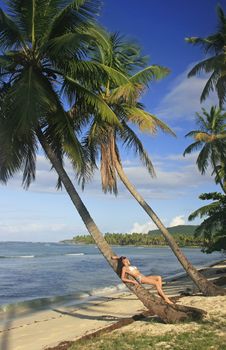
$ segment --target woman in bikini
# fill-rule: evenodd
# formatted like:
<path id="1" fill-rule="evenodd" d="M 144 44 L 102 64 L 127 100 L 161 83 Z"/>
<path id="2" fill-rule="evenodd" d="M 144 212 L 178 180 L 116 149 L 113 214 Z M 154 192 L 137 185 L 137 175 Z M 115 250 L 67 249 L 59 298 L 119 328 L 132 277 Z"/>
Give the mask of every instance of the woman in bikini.
<path id="1" fill-rule="evenodd" d="M 136 266 L 131 266 L 130 260 L 127 257 L 123 256 L 120 257 L 116 256 L 112 256 L 113 261 L 114 260 L 118 260 L 121 264 L 122 265 L 121 276 L 122 281 L 127 283 L 131 283 L 135 285 L 144 284 L 154 285 L 156 288 L 159 295 L 165 302 L 169 304 L 173 304 L 173 303 L 165 294 L 162 289 L 162 280 L 161 276 L 146 276 L 142 275 Z M 126 274 L 131 276 L 136 280 L 133 280 L 126 278 Z"/>

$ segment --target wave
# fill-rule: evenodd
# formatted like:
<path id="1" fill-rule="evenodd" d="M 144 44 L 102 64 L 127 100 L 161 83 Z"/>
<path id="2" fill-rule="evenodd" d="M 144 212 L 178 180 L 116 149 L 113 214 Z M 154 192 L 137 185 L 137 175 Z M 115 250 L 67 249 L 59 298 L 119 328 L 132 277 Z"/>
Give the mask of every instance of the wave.
<path id="1" fill-rule="evenodd" d="M 63 255 L 70 256 L 78 256 L 85 255 L 85 253 L 67 253 Z"/>
<path id="2" fill-rule="evenodd" d="M 32 255 L 17 255 L 19 256 L 15 255 L 17 256 L 0 256 L 1 259 L 14 258 L 33 258 L 36 256 Z"/>
<path id="3" fill-rule="evenodd" d="M 90 291 L 78 292 L 69 295 L 65 295 L 57 296 L 27 300 L 11 304 L 0 305 L 0 316 L 7 314 L 8 316 L 12 315 L 13 318 L 22 316 L 45 309 L 50 309 L 48 308 L 54 309 L 54 307 L 64 306 L 75 306 L 86 302 L 90 300 L 102 298 L 104 296 L 109 296 L 109 294 L 113 294 L 122 291 L 126 290 L 125 285 L 121 283 L 115 286 L 112 286 L 94 289 Z"/>
<path id="4" fill-rule="evenodd" d="M 61 254 L 51 254 L 35 255 L 17 255 L 11 256 L 13 255 L 0 256 L 0 259 L 8 259 L 27 258 L 43 258 L 48 257 L 65 256 L 81 256 L 86 254 L 84 253 L 65 253 Z"/>
<path id="5" fill-rule="evenodd" d="M 101 288 L 97 288 L 90 291 L 89 294 L 91 296 L 98 296 L 111 294 L 117 292 L 124 290 L 126 290 L 126 286 L 122 283 L 115 286 L 109 286 Z"/>

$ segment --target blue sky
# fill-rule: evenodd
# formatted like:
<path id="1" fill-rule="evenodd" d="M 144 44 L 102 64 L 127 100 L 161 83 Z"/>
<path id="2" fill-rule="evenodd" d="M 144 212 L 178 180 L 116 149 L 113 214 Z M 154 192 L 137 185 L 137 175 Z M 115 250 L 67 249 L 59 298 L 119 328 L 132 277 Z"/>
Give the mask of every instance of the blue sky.
<path id="1" fill-rule="evenodd" d="M 158 178 L 151 179 L 134 154 L 123 151 L 122 158 L 125 170 L 129 177 L 167 226 L 185 223 L 190 212 L 203 204 L 197 197 L 201 193 L 218 189 L 209 175 L 202 176 L 198 173 L 195 163 L 197 154 L 183 158 L 182 153 L 191 140 L 185 139 L 184 135 L 195 127 L 194 116 L 196 111 L 200 111 L 202 106 L 209 106 L 217 101 L 214 94 L 201 106 L 199 100 L 200 93 L 207 78 L 205 76 L 187 79 L 187 72 L 194 63 L 204 58 L 201 50 L 186 43 L 183 39 L 188 36 L 205 36 L 215 31 L 217 23 L 215 10 L 218 1 L 210 0 L 189 1 L 169 0 L 142 0 L 138 2 L 134 0 L 117 1 L 113 0 L 104 0 L 102 13 L 99 19 L 102 24 L 111 31 L 117 31 L 137 40 L 143 46 L 143 53 L 150 56 L 150 64 L 159 64 L 167 67 L 171 70 L 171 74 L 160 82 L 153 84 L 143 97 L 146 109 L 155 114 L 167 123 L 177 134 L 177 139 L 160 133 L 154 137 L 146 134 L 140 136 L 153 161 Z M 53 171 L 49 171 L 50 165 L 41 153 L 38 157 L 37 179 L 27 192 L 20 187 L 21 179 L 20 173 L 5 186 L 0 185 L 0 240 L 43 241 L 58 241 L 62 239 L 69 238 L 76 234 L 86 233 L 85 227 L 65 192 L 55 190 L 56 177 Z M 117 198 L 111 195 L 104 195 L 101 191 L 99 175 L 96 173 L 92 182 L 86 187 L 85 191 L 80 193 L 88 209 L 102 232 L 146 232 L 155 227 L 144 212 L 123 187 L 119 184 L 119 194 Z M 73 174 L 69 164 L 65 165 L 73 179 Z"/>

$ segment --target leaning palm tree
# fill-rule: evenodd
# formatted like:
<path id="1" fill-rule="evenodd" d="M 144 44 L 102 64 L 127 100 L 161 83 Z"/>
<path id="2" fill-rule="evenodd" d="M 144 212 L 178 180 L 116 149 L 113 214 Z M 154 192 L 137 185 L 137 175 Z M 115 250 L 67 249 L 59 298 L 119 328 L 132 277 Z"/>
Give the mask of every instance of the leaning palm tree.
<path id="1" fill-rule="evenodd" d="M 23 170 L 23 184 L 26 189 L 35 178 L 36 155 L 40 144 L 79 213 L 88 230 L 92 235 L 98 247 L 115 271 L 117 267 L 111 259 L 114 253 L 104 239 L 74 187 L 63 166 L 64 157 L 69 158 L 76 172 L 89 176 L 90 170 L 86 163 L 90 156 L 82 147 L 73 129 L 73 124 L 69 114 L 64 109 L 60 91 L 67 92 L 67 87 L 72 84 L 78 96 L 82 96 L 85 105 L 101 118 L 111 124 L 119 122 L 115 114 L 102 98 L 81 83 L 85 80 L 95 80 L 96 87 L 105 78 L 106 74 L 111 82 L 111 75 L 104 68 L 87 60 L 87 48 L 93 45 L 93 41 L 102 40 L 95 28 L 93 19 L 97 10 L 98 2 L 89 0 L 61 1 L 23 0 L 7 0 L 9 15 L 0 9 L 0 48 L 2 53 L 0 57 L 0 74 L 1 78 L 0 95 L 0 135 L 1 139 L 0 152 L 0 181 L 6 183 L 19 170 Z M 178 306 L 174 307 L 169 306 L 150 295 L 148 291 L 141 287 L 137 288 L 128 286 L 148 308 L 152 310 L 165 320 L 170 322 L 196 316 L 201 318 L 203 314 L 200 310 Z M 114 81 L 124 79 L 122 75 L 114 73 Z"/>
<path id="2" fill-rule="evenodd" d="M 192 37 L 184 39 L 191 44 L 201 46 L 205 54 L 210 55 L 210 57 L 208 57 L 194 66 L 188 74 L 188 77 L 191 77 L 200 73 L 203 72 L 210 74 L 210 76 L 202 92 L 201 97 L 201 101 L 205 100 L 208 96 L 210 92 L 216 90 L 219 100 L 219 104 L 221 108 L 226 100 L 226 74 L 225 76 L 226 67 L 226 16 L 223 9 L 218 5 L 217 7 L 218 23 L 218 27 L 217 32 L 208 36 L 204 38 L 198 37 Z"/>
<path id="3" fill-rule="evenodd" d="M 110 125 L 99 118 L 98 114 L 92 118 L 87 136 L 84 141 L 85 146 L 90 149 L 91 157 L 94 163 L 100 153 L 102 187 L 104 192 L 113 192 L 117 194 L 117 174 L 125 186 L 153 221 L 160 230 L 179 261 L 194 282 L 204 295 L 209 295 L 224 294 L 224 291 L 214 285 L 195 269 L 182 252 L 174 239 L 153 210 L 139 193 L 129 180 L 125 173 L 120 159 L 119 150 L 117 143 L 119 141 L 129 149 L 133 148 L 139 155 L 141 160 L 151 175 L 154 176 L 154 169 L 152 163 L 139 138 L 129 125 L 130 122 L 138 126 L 141 131 L 147 131 L 153 134 L 159 128 L 166 132 L 173 134 L 169 127 L 152 114 L 145 111 L 142 105 L 136 101 L 140 94 L 150 81 L 164 77 L 169 72 L 166 68 L 155 65 L 147 67 L 146 62 L 142 57 L 138 46 L 134 45 L 115 34 L 108 36 L 108 40 L 110 49 L 105 50 L 101 47 L 94 57 L 96 61 L 112 69 L 117 70 L 127 76 L 129 82 L 120 86 L 116 86 L 114 82 L 112 83 L 108 80 L 102 83 L 101 90 L 101 95 L 118 117 L 121 123 L 120 127 L 116 125 Z M 136 71 L 136 67 L 145 66 L 141 71 Z"/>
<path id="4" fill-rule="evenodd" d="M 202 107 L 202 114 L 196 112 L 196 122 L 199 128 L 198 130 L 194 130 L 185 135 L 188 137 L 192 137 L 195 141 L 185 149 L 183 155 L 189 154 L 194 151 L 200 150 L 199 154 L 196 161 L 199 170 L 202 175 L 206 173 L 207 169 L 211 167 L 215 176 L 215 181 L 220 184 L 222 191 L 226 194 L 226 186 L 224 180 L 225 176 L 224 172 L 226 164 L 226 114 L 219 108 L 212 106 L 209 112 Z"/>

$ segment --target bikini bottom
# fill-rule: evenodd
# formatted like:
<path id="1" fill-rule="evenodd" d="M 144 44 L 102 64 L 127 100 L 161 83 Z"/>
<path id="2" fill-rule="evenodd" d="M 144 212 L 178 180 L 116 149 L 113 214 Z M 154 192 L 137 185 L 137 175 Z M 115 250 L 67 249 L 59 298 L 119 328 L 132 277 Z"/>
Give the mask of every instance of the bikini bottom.
<path id="1" fill-rule="evenodd" d="M 134 277 L 139 284 L 141 284 L 141 282 L 143 275 L 141 274 L 139 275 L 138 275 L 135 277 Z"/>

